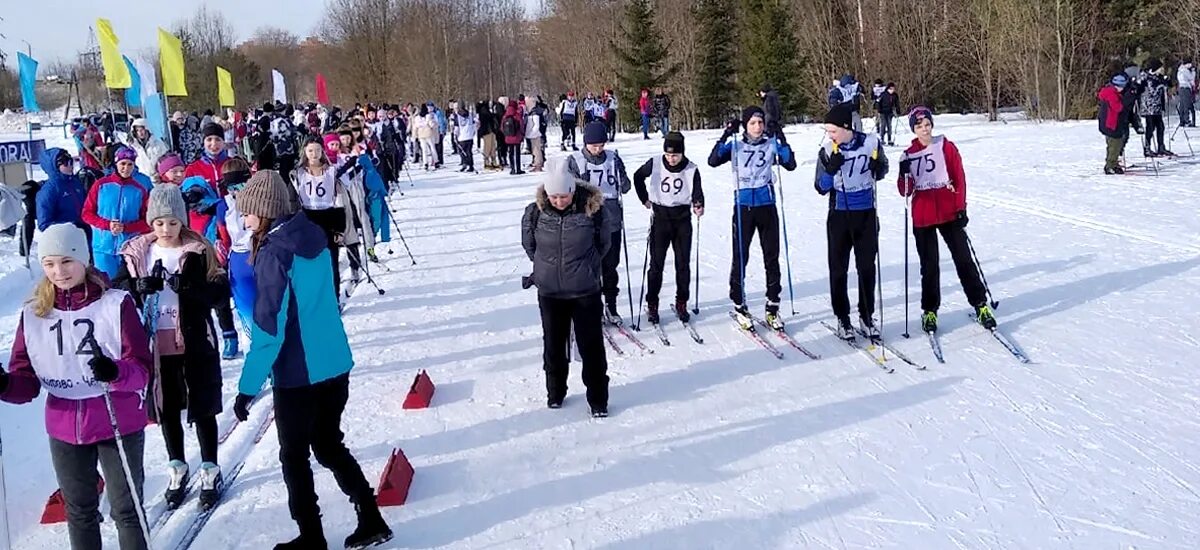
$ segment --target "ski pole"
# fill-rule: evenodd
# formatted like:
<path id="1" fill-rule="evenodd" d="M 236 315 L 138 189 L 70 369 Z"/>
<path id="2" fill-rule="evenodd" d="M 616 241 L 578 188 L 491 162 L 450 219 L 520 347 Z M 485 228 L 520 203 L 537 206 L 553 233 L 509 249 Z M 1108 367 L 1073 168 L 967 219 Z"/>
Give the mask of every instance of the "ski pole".
<path id="1" fill-rule="evenodd" d="M 964 228 L 963 233 L 966 240 L 976 267 L 979 272 L 982 281 L 984 285 L 992 309 L 998 309 L 999 302 L 994 299 L 985 275 L 977 256 L 969 235 Z"/>
<path id="2" fill-rule="evenodd" d="M 784 241 L 784 250 L 789 292 L 789 299 L 792 315 L 796 315 L 794 300 L 794 293 L 790 259 L 790 248 L 786 220 L 786 212 L 780 166 L 778 162 L 777 143 L 773 137 L 772 142 L 775 147 L 773 162 L 775 163 L 776 183 L 779 189 L 779 205 Z"/>
<path id="3" fill-rule="evenodd" d="M 700 276 L 699 272 L 700 262 L 699 256 L 700 252 L 700 220 L 698 217 L 696 225 L 696 244 L 695 242 L 696 252 L 695 281 L 695 304 L 692 310 L 693 314 L 699 314 L 699 301 Z"/>
<path id="4" fill-rule="evenodd" d="M 879 237 L 881 229 L 880 219 L 877 213 L 878 195 L 878 190 L 877 181 L 874 180 L 874 174 L 872 174 L 872 182 L 873 204 L 876 208 L 876 212 L 874 215 L 874 220 L 876 227 L 875 237 L 876 255 L 876 272 L 877 280 L 876 282 L 880 322 L 878 327 L 881 353 L 881 357 L 885 360 L 887 360 L 884 333 L 885 324 L 884 315 L 884 306 L 882 290 L 882 274 L 881 247 L 879 244 Z M 882 147 L 882 143 L 879 143 L 877 147 L 871 152 L 871 159 L 874 160 L 878 159 L 879 151 Z"/>
<path id="5" fill-rule="evenodd" d="M 6 485 L 4 480 L 3 459 L 3 448 L 2 441 L 0 441 L 0 513 L 0 530 L 3 530 L 4 539 L 0 539 L 5 545 L 3 550 L 9 550 L 12 546 L 12 539 L 8 519 Z"/>
<path id="6" fill-rule="evenodd" d="M 646 243 L 646 247 L 644 257 L 642 276 L 639 293 L 639 302 L 636 322 L 634 328 L 640 332 L 640 322 L 642 311 L 643 300 L 645 295 L 645 284 L 648 267 L 648 259 L 651 237 L 653 233 L 653 225 L 654 221 L 652 212 Z"/>
<path id="7" fill-rule="evenodd" d="M 733 169 L 735 182 L 734 197 L 733 205 L 735 209 L 735 217 L 737 225 L 736 229 L 738 248 L 738 257 L 740 273 L 739 278 L 739 301 L 738 305 L 746 307 L 745 278 L 745 249 L 743 241 L 742 228 L 742 209 L 739 201 L 740 197 L 740 180 L 737 167 L 737 139 L 735 136 L 731 146 L 731 158 Z"/>
<path id="8" fill-rule="evenodd" d="M 110 384 L 106 382 L 102 384 L 103 395 L 110 421 L 113 430 L 119 457 L 122 464 L 131 498 L 136 509 L 138 519 L 146 545 L 147 550 L 153 550 L 150 531 L 142 504 L 142 499 L 136 486 L 123 441 L 125 440 L 119 430 L 118 422 L 110 392 Z M 99 347 L 94 347 L 94 355 L 100 354 Z"/>
<path id="9" fill-rule="evenodd" d="M 417 263 L 398 225 L 397 219 L 394 210 L 392 210 L 391 205 L 385 201 L 385 205 L 386 205 L 390 214 L 392 214 L 390 218 L 397 233 L 402 242 L 411 261 L 411 265 L 417 265 Z"/>
<path id="10" fill-rule="evenodd" d="M 371 262 L 363 262 L 360 254 L 357 249 L 359 245 L 355 245 L 348 249 L 348 260 L 352 268 L 361 269 L 365 275 L 367 280 L 377 291 L 380 296 L 386 293 L 374 280 L 372 276 L 368 264 Z"/>
<path id="11" fill-rule="evenodd" d="M 907 195 L 905 198 L 905 231 L 904 266 L 905 313 L 905 329 L 902 335 L 905 339 L 910 338 L 909 327 L 909 252 L 909 242 L 910 200 Z"/>
<path id="12" fill-rule="evenodd" d="M 626 272 L 627 294 L 630 311 L 630 318 L 634 317 L 631 282 L 631 278 L 629 266 L 628 243 L 625 226 L 623 218 L 623 204 L 619 188 L 617 195 L 619 208 L 622 212 L 621 229 L 621 239 L 624 252 Z"/>

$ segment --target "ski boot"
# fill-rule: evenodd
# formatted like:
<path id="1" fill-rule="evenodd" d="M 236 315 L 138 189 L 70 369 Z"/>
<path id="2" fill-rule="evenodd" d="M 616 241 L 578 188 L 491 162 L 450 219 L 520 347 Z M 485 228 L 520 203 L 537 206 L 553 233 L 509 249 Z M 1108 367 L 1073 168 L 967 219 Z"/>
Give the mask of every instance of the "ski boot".
<path id="1" fill-rule="evenodd" d="M 922 330 L 927 333 L 937 333 L 937 316 L 936 312 L 930 311 L 925 311 L 921 318 Z"/>
<path id="2" fill-rule="evenodd" d="M 547 407 L 550 409 L 559 409 L 563 407 L 564 398 L 556 396 L 551 396 L 547 398 Z"/>
<path id="3" fill-rule="evenodd" d="M 592 418 L 607 418 L 609 415 L 607 406 L 591 406 L 591 414 Z"/>
<path id="4" fill-rule="evenodd" d="M 753 320 L 747 306 L 743 304 L 735 304 L 733 312 L 735 317 L 735 320 L 743 330 L 750 331 L 754 330 Z"/>
<path id="5" fill-rule="evenodd" d="M 765 322 L 774 330 L 778 331 L 784 329 L 784 324 L 779 314 L 779 303 L 767 302 L 765 309 Z"/>
<path id="6" fill-rule="evenodd" d="M 1150 149 L 1145 147 L 1143 153 L 1145 158 L 1153 158 L 1159 156 L 1159 155 Z"/>
<path id="7" fill-rule="evenodd" d="M 875 326 L 871 317 L 860 317 L 860 329 L 873 344 L 877 344 L 880 342 L 881 338 L 879 329 Z"/>
<path id="8" fill-rule="evenodd" d="M 224 344 L 222 354 L 222 358 L 226 360 L 232 360 L 239 356 L 239 348 L 238 335 L 236 331 L 227 331 L 223 333 Z"/>
<path id="9" fill-rule="evenodd" d="M 392 539 L 393 533 L 381 516 L 378 506 L 373 497 L 368 501 L 355 505 L 358 521 L 357 528 L 345 539 L 344 546 L 348 549 L 360 549 L 382 544 Z"/>
<path id="10" fill-rule="evenodd" d="M 991 309 L 987 304 L 976 307 L 975 312 L 977 322 L 986 329 L 993 330 L 997 327 L 997 322 Z"/>
<path id="11" fill-rule="evenodd" d="M 1173 152 L 1164 148 L 1160 148 L 1157 153 L 1158 156 L 1163 157 L 1174 157 L 1175 155 Z"/>
<path id="12" fill-rule="evenodd" d="M 1111 168 L 1107 167 L 1104 168 L 1104 173 L 1107 175 L 1120 175 L 1124 174 L 1124 169 L 1119 166 L 1116 166 Z"/>
<path id="13" fill-rule="evenodd" d="M 658 304 L 647 304 L 647 321 L 652 325 L 658 325 L 660 322 L 660 317 L 658 311 Z"/>
<path id="14" fill-rule="evenodd" d="M 187 463 L 179 460 L 171 460 L 168 465 L 168 474 L 169 478 L 168 487 L 164 495 L 164 500 L 168 509 L 173 510 L 179 507 L 183 502 L 186 497 L 186 487 L 188 483 L 189 475 L 189 468 Z"/>
<path id="15" fill-rule="evenodd" d="M 219 466 L 210 462 L 206 462 L 201 465 L 199 473 L 200 485 L 200 491 L 199 500 L 201 509 L 206 510 L 210 509 L 216 505 L 220 496 L 220 490 L 222 483 L 222 474 Z"/>
<path id="16" fill-rule="evenodd" d="M 375 252 L 374 248 L 372 246 L 371 248 L 367 248 L 366 253 L 370 262 L 375 263 L 381 263 Z"/>
<path id="17" fill-rule="evenodd" d="M 606 301 L 606 304 L 604 312 L 604 321 L 610 325 L 619 326 L 623 324 L 623 320 L 622 319 L 617 311 L 617 307 L 615 299 L 611 301 Z"/>
<path id="18" fill-rule="evenodd" d="M 837 337 L 848 342 L 855 342 L 855 332 L 848 316 L 838 318 L 838 324 L 836 334 Z"/>
<path id="19" fill-rule="evenodd" d="M 300 524 L 300 535 L 290 541 L 274 545 L 274 550 L 327 550 L 328 546 L 319 517 L 314 521 L 297 522 Z"/>
<path id="20" fill-rule="evenodd" d="M 683 301 L 677 300 L 674 307 L 674 310 L 680 321 L 686 323 L 690 321 L 690 315 L 687 306 L 687 302 Z"/>

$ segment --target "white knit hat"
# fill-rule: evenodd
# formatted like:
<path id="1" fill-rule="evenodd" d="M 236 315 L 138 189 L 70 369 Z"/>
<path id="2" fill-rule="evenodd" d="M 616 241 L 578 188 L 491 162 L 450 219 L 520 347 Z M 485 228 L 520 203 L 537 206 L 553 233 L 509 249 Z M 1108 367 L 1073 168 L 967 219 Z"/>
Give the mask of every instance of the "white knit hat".
<path id="1" fill-rule="evenodd" d="M 87 238 L 83 230 L 74 224 L 68 223 L 62 223 L 49 226 L 41 232 L 37 240 L 39 262 L 49 256 L 63 256 L 70 257 L 86 265 L 90 265 L 90 255 Z"/>
<path id="2" fill-rule="evenodd" d="M 561 159 L 552 162 L 543 179 L 542 185 L 547 195 L 551 195 L 574 194 L 576 186 L 576 177 L 569 170 L 568 161 Z"/>

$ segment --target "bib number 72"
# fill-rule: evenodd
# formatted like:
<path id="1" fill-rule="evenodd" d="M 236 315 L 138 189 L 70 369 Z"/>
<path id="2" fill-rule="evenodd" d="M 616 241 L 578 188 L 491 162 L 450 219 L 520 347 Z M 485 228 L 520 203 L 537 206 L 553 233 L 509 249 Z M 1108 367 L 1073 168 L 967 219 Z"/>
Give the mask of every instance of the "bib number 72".
<path id="1" fill-rule="evenodd" d="M 93 355 L 99 346 L 95 339 L 94 332 L 95 327 L 94 323 L 91 319 L 83 318 L 73 320 L 73 327 L 85 326 L 83 338 L 80 338 L 77 346 L 73 353 L 76 355 Z M 60 319 L 50 326 L 49 330 L 56 333 L 57 351 L 60 356 L 64 355 L 63 319 Z"/>

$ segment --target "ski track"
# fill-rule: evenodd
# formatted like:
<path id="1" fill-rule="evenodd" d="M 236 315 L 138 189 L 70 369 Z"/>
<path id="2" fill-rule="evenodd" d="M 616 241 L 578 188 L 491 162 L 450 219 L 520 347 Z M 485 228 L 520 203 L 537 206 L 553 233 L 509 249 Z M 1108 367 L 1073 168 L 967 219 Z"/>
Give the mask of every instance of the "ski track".
<path id="1" fill-rule="evenodd" d="M 452 154 L 439 172 L 410 171 L 390 201 L 418 265 L 411 265 L 399 240 L 376 250 L 392 271 L 371 270 L 386 295 L 359 288 L 344 316 L 357 363 L 343 424 L 348 444 L 374 485 L 392 447 L 401 446 L 417 471 L 407 506 L 384 509 L 397 537 L 384 548 L 922 548 L 943 549 L 1090 548 L 1197 548 L 1200 534 L 1191 520 L 1200 515 L 1200 421 L 1185 413 L 1200 405 L 1200 387 L 1185 360 L 1200 350 L 1190 315 L 1200 290 L 1200 248 L 1185 236 L 1200 234 L 1190 199 L 1200 195 L 1192 183 L 1200 167 L 1184 161 L 1164 163 L 1159 178 L 1060 177 L 1062 173 L 1098 174 L 1104 147 L 1091 122 L 986 124 L 979 116 L 938 116 L 937 124 L 962 150 L 973 206 L 970 232 L 997 299 L 1000 323 L 1036 363 L 1023 366 L 961 313 L 967 309 L 948 255 L 942 251 L 942 341 L 948 363 L 936 364 L 924 338 L 897 338 L 903 324 L 903 203 L 890 176 L 879 185 L 885 333 L 895 348 L 930 367 L 918 372 L 893 359 L 891 376 L 814 324 L 830 318 L 825 254 L 825 198 L 811 192 L 812 160 L 822 132 L 813 125 L 787 128 L 802 167 L 784 175 L 795 303 L 783 284 L 789 333 L 823 359 L 813 361 L 763 331 L 786 358 L 779 362 L 739 331 L 726 314 L 732 185 L 728 169 L 702 166 L 717 131 L 686 132 L 689 151 L 700 166 L 709 206 L 700 223 L 700 313 L 694 323 L 706 344 L 695 344 L 673 318 L 664 327 L 673 344 L 664 348 L 649 329 L 635 334 L 656 352 L 646 355 L 620 335 L 626 358 L 609 357 L 613 416 L 603 421 L 588 419 L 575 355 L 565 409 L 545 411 L 536 294 L 518 287 L 530 265 L 519 243 L 519 218 L 539 175 L 459 174 Z M 223 467 L 245 458 L 244 470 L 192 548 L 260 548 L 295 536 L 279 469 L 274 429 L 252 447 L 250 430 L 238 428 L 221 450 Z M 62 546 L 66 526 L 36 526 L 41 504 L 53 488 L 39 406 L 3 407 L 10 516 L 18 549 Z M 328 471 L 313 464 L 328 539 L 336 544 L 353 529 L 354 515 Z M 17 258 L 0 261 L 1 329 L 9 339 L 31 280 Z M 155 506 L 166 483 L 158 429 L 147 430 L 147 506 Z M 431 410 L 406 412 L 399 407 L 415 372 L 427 369 L 438 387 Z M 631 204 L 626 214 L 634 292 L 649 216 Z M 660 150 L 660 141 L 622 135 L 616 144 L 630 173 Z M 194 512 L 195 494 L 155 537 L 156 548 L 173 548 Z M 753 246 L 745 282 L 751 309 L 762 311 L 763 273 Z M 911 320 L 919 314 L 919 268 L 910 249 Z M 234 397 L 240 361 L 225 363 L 225 403 Z M 668 254 L 663 303 L 673 296 L 673 258 Z M 115 531 L 108 520 L 102 526 L 106 544 L 115 546 Z M 264 416 L 271 401 L 264 398 L 251 413 Z M 1037 154 L 1029 154 L 1029 133 L 1038 133 Z M 187 453 L 194 464 L 199 453 L 189 435 Z"/>

